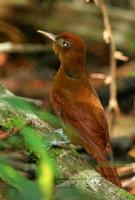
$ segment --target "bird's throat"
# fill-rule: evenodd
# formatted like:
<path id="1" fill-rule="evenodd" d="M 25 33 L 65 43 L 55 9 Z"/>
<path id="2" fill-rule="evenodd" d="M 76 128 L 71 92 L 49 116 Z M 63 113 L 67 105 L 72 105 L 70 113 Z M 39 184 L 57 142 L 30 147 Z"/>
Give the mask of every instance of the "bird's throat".
<path id="1" fill-rule="evenodd" d="M 61 63 L 60 70 L 61 70 L 65 72 L 65 76 L 66 75 L 70 77 L 77 77 L 83 75 L 86 71 L 86 63 L 85 58 L 79 57 L 80 56 L 76 57 L 70 57 L 65 59 L 65 57 L 64 59 L 61 55 L 59 56 L 60 62 Z"/>

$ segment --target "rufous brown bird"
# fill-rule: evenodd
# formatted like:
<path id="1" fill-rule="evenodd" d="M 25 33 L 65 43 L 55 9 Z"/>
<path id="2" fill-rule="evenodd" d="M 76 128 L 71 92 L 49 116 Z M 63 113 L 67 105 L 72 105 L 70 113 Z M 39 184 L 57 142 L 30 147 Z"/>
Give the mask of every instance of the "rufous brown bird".
<path id="1" fill-rule="evenodd" d="M 55 52 L 58 56 L 61 64 L 59 69 L 54 79 L 50 94 L 50 98 L 53 109 L 56 114 L 64 123 L 64 127 L 66 127 L 66 131 L 69 138 L 72 143 L 77 145 L 81 145 L 97 162 L 99 166 L 101 175 L 116 185 L 121 187 L 121 183 L 118 176 L 117 171 L 115 167 L 109 159 L 109 158 L 112 153 L 110 142 L 108 127 L 105 112 L 95 90 L 90 82 L 88 78 L 88 74 L 86 68 L 86 46 L 84 42 L 77 36 L 71 33 L 66 32 L 56 35 L 43 31 L 37 31 L 49 38 L 53 41 L 53 48 Z"/>

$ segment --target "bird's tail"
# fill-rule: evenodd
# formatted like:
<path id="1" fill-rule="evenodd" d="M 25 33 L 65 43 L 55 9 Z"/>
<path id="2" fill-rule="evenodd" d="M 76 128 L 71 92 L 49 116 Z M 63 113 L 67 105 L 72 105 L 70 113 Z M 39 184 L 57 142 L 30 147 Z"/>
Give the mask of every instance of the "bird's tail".
<path id="1" fill-rule="evenodd" d="M 93 143 L 89 144 L 89 143 L 85 141 L 85 148 L 88 153 L 95 159 L 98 165 L 99 171 L 101 175 L 109 181 L 116 185 L 120 187 L 122 187 L 121 182 L 118 175 L 117 170 L 113 163 L 112 154 L 111 146 L 109 145 L 108 144 L 108 148 L 105 148 L 107 149 L 101 151 L 98 147 L 98 146 Z"/>
<path id="2" fill-rule="evenodd" d="M 118 175 L 116 167 L 114 166 L 113 159 L 111 154 L 112 150 L 111 152 L 111 146 L 105 153 L 96 148 L 97 152 L 95 153 L 93 150 L 93 157 L 96 159 L 98 166 L 99 171 L 101 175 L 109 181 L 116 185 L 120 187 L 122 187 L 121 182 Z M 90 152 L 89 150 L 88 152 Z"/>
<path id="3" fill-rule="evenodd" d="M 113 166 L 112 162 L 108 161 L 109 160 L 105 160 L 103 161 L 98 161 L 99 169 L 101 175 L 114 184 L 120 187 L 122 187 L 120 180 L 118 176 L 118 174 L 115 166 Z"/>

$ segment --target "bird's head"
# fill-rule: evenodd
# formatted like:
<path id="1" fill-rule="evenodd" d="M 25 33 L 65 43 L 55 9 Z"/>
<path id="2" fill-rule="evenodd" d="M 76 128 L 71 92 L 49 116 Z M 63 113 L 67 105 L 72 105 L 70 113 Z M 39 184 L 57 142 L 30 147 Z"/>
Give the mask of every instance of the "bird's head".
<path id="1" fill-rule="evenodd" d="M 59 57 L 60 61 L 62 62 L 68 59 L 73 60 L 74 60 L 76 56 L 76 59 L 79 59 L 81 57 L 85 59 L 86 55 L 86 46 L 82 39 L 77 36 L 76 35 L 72 33 L 66 32 L 60 33 L 62 34 L 54 35 L 54 34 L 39 30 L 38 32 L 42 34 L 52 40 L 53 44 L 53 48 L 55 52 Z"/>

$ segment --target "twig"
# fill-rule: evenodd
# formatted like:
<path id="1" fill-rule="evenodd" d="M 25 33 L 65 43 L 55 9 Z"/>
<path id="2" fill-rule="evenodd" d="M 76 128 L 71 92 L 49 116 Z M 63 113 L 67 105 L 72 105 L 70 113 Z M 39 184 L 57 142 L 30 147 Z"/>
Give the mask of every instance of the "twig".
<path id="1" fill-rule="evenodd" d="M 107 5 L 106 5 L 104 0 L 94 0 L 95 4 L 100 7 L 101 12 L 103 17 L 104 29 L 105 29 L 103 33 L 103 37 L 105 42 L 110 45 L 110 74 L 111 78 L 110 91 L 110 96 L 108 108 L 109 120 L 110 128 L 112 128 L 116 119 L 116 117 L 119 112 L 119 108 L 117 98 L 117 93 L 116 76 L 116 68 L 117 62 L 116 64 L 117 59 L 125 61 L 127 61 L 128 58 L 125 56 L 120 52 L 116 51 L 116 47 L 112 32 L 112 30 L 111 26 L 108 12 Z"/>
<path id="2" fill-rule="evenodd" d="M 35 52 L 48 50 L 50 48 L 47 45 L 37 44 L 25 43 L 27 44 L 22 43 L 24 44 L 16 44 L 9 42 L 3 42 L 5 43 L 0 43 L 0 52 L 9 53 L 33 53 Z"/>
<path id="3" fill-rule="evenodd" d="M 11 135 L 16 134 L 19 130 L 19 129 L 15 127 L 10 130 L 6 132 L 5 132 L 1 130 L 0 131 L 0 140 L 4 140 L 10 137 Z"/>
<path id="4" fill-rule="evenodd" d="M 25 41 L 25 37 L 24 35 L 19 29 L 12 25 L 8 23 L 3 20 L 0 19 L 0 33 L 2 33 L 8 37 L 10 41 L 11 40 L 13 42 L 21 42 Z"/>
<path id="5" fill-rule="evenodd" d="M 8 138 L 11 134 L 10 132 L 5 132 L 1 130 L 0 131 L 0 140 L 4 140 Z"/>
<path id="6" fill-rule="evenodd" d="M 117 98 L 117 94 L 116 77 L 116 59 L 115 55 L 116 49 L 115 42 L 112 33 L 111 25 L 110 23 L 109 16 L 107 8 L 107 6 L 104 1 L 105 0 L 98 0 L 99 4 L 99 6 L 101 10 L 103 17 L 104 27 L 105 29 L 103 33 L 103 37 L 106 43 L 109 44 L 110 44 L 110 74 L 112 78 L 112 80 L 110 86 L 110 96 L 108 108 L 108 110 L 111 114 L 112 112 L 115 114 L 112 114 L 115 115 L 117 112 L 118 114 L 119 108 Z M 115 117 L 113 116 L 113 118 Z"/>
<path id="7" fill-rule="evenodd" d="M 107 86 L 108 85 L 110 84 L 112 80 L 110 75 L 106 75 L 101 73 L 91 73 L 90 76 L 93 80 L 94 79 L 104 80 L 104 82 Z"/>

